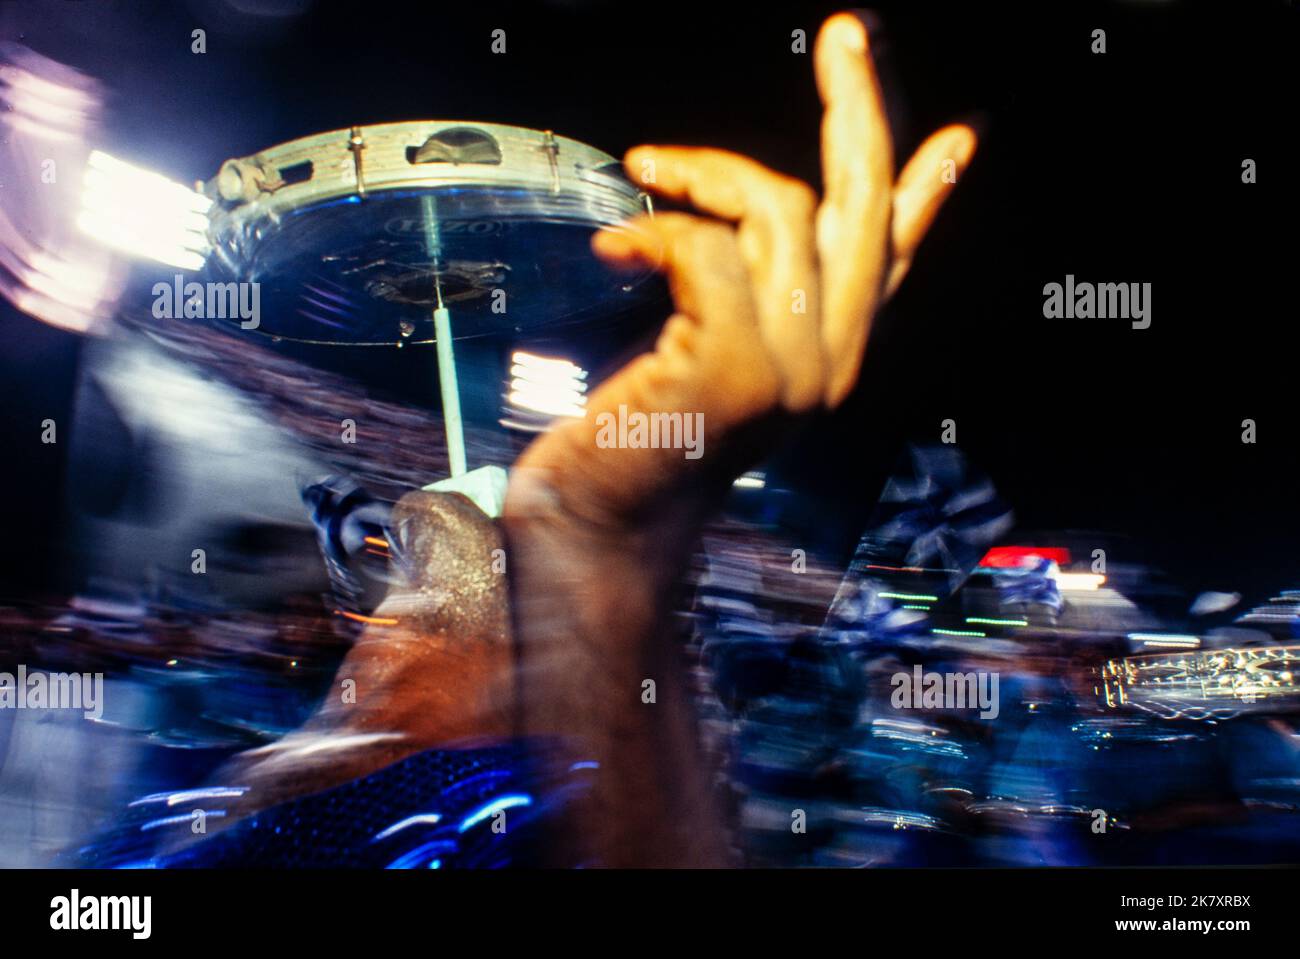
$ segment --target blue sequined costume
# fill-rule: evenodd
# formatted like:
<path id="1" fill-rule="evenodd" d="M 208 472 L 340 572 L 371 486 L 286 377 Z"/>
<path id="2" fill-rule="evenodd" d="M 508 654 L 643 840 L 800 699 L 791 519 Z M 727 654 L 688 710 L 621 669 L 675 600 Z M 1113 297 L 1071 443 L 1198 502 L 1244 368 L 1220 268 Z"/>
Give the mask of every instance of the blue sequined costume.
<path id="1" fill-rule="evenodd" d="M 547 769 L 535 750 L 518 742 L 489 748 L 425 751 L 349 783 L 264 809 L 208 836 L 176 847 L 178 839 L 191 839 L 196 808 L 201 808 L 209 825 L 224 817 L 223 800 L 241 799 L 246 791 L 236 784 L 154 794 L 135 801 L 108 832 L 72 853 L 64 865 L 87 868 L 422 868 L 463 867 L 484 868 L 537 865 L 545 819 L 572 789 L 581 788 L 581 777 L 592 765 L 579 762 L 559 776 Z"/>

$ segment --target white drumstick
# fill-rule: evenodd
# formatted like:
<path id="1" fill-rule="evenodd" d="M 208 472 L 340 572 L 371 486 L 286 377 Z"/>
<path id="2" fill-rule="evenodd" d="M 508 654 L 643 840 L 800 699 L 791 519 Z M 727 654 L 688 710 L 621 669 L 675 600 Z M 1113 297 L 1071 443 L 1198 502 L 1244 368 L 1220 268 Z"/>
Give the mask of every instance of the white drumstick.
<path id="1" fill-rule="evenodd" d="M 445 432 L 449 458 L 451 477 L 457 477 L 465 473 L 467 468 L 464 442 L 463 425 L 460 408 L 449 312 L 442 304 L 439 288 L 439 306 L 433 311 L 440 388 Z"/>

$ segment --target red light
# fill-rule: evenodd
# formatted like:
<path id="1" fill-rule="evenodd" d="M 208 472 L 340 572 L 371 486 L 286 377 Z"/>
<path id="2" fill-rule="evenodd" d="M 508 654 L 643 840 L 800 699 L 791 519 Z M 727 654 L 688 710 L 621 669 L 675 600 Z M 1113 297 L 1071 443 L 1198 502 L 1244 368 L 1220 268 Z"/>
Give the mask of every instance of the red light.
<path id="1" fill-rule="evenodd" d="M 1066 567 L 1070 562 L 1070 554 L 1068 549 L 1051 547 L 1000 546 L 989 550 L 980 563 L 980 567 L 999 568 L 1020 568 L 1041 559 L 1055 561 L 1059 567 Z"/>

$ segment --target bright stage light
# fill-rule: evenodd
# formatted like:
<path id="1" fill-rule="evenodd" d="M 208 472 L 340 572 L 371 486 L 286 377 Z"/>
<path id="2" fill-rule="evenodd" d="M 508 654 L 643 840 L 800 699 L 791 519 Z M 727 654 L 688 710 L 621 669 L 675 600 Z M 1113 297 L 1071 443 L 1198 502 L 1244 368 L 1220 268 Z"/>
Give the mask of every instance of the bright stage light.
<path id="1" fill-rule="evenodd" d="M 1055 581 L 1058 588 L 1063 591 L 1096 591 L 1106 582 L 1106 578 L 1103 574 L 1081 573 L 1069 573 L 1057 572 L 1050 577 Z"/>
<path id="2" fill-rule="evenodd" d="M 512 409 L 544 414 L 549 416 L 584 417 L 585 411 L 588 372 L 567 360 L 538 356 L 522 351 L 515 351 L 512 356 L 511 383 L 508 401 Z"/>
<path id="3" fill-rule="evenodd" d="M 202 267 L 209 249 L 207 239 L 208 211 L 213 202 L 202 194 L 153 172 L 139 168 L 96 150 L 90 154 L 83 182 L 81 210 L 76 223 L 80 230 L 107 246 L 133 256 L 150 259 L 182 269 L 196 270 Z"/>
<path id="4" fill-rule="evenodd" d="M 1200 646 L 1200 637 L 1188 635 L 1140 633 L 1130 633 L 1127 638 L 1131 641 L 1140 643 L 1145 646 L 1179 648 L 1195 648 Z"/>

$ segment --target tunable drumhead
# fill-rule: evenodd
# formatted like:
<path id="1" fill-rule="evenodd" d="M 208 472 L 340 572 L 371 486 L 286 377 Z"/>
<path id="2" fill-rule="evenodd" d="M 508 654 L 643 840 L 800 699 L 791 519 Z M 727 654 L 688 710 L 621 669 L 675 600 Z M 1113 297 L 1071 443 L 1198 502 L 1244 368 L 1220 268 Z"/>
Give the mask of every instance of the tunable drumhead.
<path id="1" fill-rule="evenodd" d="M 352 128 L 296 141 L 226 164 L 204 190 L 219 201 L 211 218 L 209 269 L 215 279 L 259 282 L 260 333 L 292 340 L 353 345 L 389 345 L 433 341 L 432 314 L 439 293 L 451 312 L 455 338 L 531 331 L 555 325 L 608 318 L 658 293 L 646 270 L 632 275 L 610 271 L 591 254 L 590 237 L 597 228 L 618 224 L 646 210 L 644 195 L 625 179 L 615 158 L 578 142 L 539 131 L 490 124 L 434 121 Z"/>

